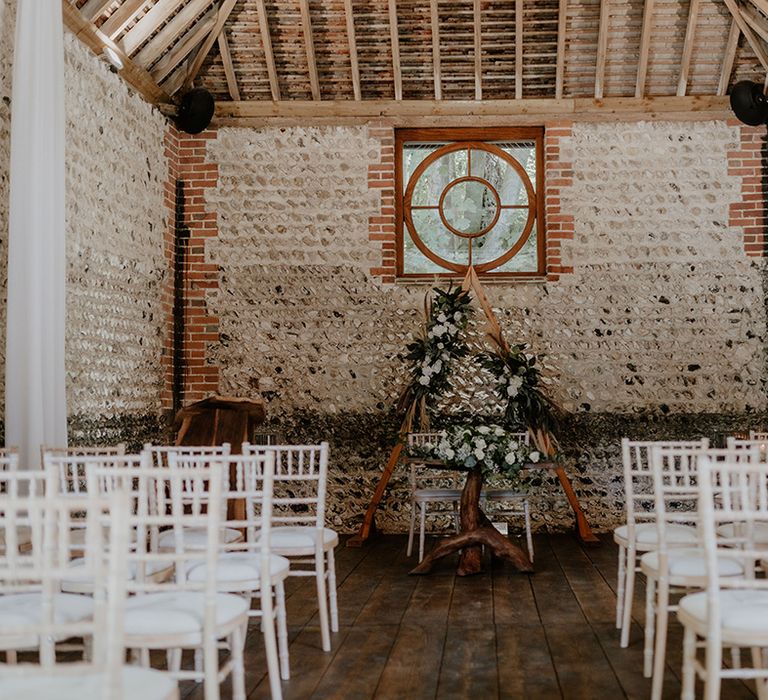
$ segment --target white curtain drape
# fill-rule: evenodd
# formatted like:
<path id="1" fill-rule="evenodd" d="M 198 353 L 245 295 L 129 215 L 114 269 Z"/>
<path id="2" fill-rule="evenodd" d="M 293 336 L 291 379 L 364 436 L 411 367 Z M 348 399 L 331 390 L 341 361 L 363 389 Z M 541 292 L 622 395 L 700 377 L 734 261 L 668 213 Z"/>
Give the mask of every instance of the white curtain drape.
<path id="1" fill-rule="evenodd" d="M 65 185 L 64 140 L 65 136 L 63 28 L 61 0 L 18 0 L 17 7 L 11 115 L 10 207 L 8 257 L 5 421 L 6 445 L 19 446 L 21 466 L 32 469 L 40 465 L 40 444 L 66 445 L 65 336 Z"/>

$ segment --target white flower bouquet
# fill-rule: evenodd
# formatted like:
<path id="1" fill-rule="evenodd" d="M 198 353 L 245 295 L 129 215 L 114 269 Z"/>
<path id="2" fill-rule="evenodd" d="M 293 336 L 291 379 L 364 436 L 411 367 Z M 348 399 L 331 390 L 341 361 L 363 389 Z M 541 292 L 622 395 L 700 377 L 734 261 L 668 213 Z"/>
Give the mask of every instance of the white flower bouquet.
<path id="1" fill-rule="evenodd" d="M 530 447 L 520 440 L 519 434 L 511 433 L 498 425 L 467 425 L 455 426 L 440 432 L 440 440 L 436 444 L 421 446 L 418 450 L 418 456 L 440 460 L 449 466 L 467 469 L 480 468 L 484 476 L 499 474 L 510 478 L 516 476 L 522 466 L 528 463 L 538 463 L 541 458 L 540 452 Z"/>

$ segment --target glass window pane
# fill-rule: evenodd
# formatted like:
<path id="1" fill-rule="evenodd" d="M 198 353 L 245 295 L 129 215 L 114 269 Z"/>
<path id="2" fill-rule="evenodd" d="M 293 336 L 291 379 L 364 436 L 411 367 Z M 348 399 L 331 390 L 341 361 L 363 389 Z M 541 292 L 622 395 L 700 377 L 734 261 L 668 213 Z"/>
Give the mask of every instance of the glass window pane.
<path id="1" fill-rule="evenodd" d="M 467 150 L 462 150 L 442 155 L 429 165 L 420 177 L 413 192 L 412 201 L 412 206 L 437 205 L 442 192 L 450 182 L 457 178 L 467 175 L 468 167 Z"/>
<path id="2" fill-rule="evenodd" d="M 440 147 L 440 144 L 403 144 L 403 191 L 404 191 L 414 171 L 424 160 Z"/>
<path id="3" fill-rule="evenodd" d="M 516 244 L 519 239 L 527 220 L 528 209 L 503 209 L 498 221 L 494 228 L 485 235 L 476 239 L 473 244 L 473 257 L 478 264 L 488 262 L 501 256 Z M 535 239 L 535 230 L 530 233 Z"/>
<path id="4" fill-rule="evenodd" d="M 527 143 L 499 143 L 495 144 L 518 161 L 526 171 L 533 186 L 535 192 L 536 174 L 536 160 L 535 143 L 531 142 Z"/>
<path id="5" fill-rule="evenodd" d="M 455 235 L 445 227 L 440 218 L 437 209 L 413 210 L 412 216 L 415 229 L 426 246 L 437 255 L 446 260 L 460 264 L 466 264 L 468 259 L 468 249 L 467 240 Z M 434 272 L 445 272 L 445 269 L 433 262 L 423 255 L 413 242 L 410 235 L 404 235 L 404 272 L 409 273 Z"/>
<path id="6" fill-rule="evenodd" d="M 464 180 L 447 189 L 443 204 L 443 213 L 448 224 L 462 233 L 472 234 L 481 232 L 492 223 L 497 211 L 497 201 L 495 195 L 482 183 L 475 180 Z"/>

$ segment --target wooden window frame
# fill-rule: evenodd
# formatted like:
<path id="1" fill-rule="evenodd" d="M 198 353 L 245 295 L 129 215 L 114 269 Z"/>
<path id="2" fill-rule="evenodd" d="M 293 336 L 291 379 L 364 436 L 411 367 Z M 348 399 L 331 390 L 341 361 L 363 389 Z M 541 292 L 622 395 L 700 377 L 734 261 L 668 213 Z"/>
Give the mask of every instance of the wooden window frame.
<path id="1" fill-rule="evenodd" d="M 464 142 L 531 141 L 535 143 L 536 160 L 535 205 L 536 214 L 534 226 L 537 243 L 537 270 L 521 272 L 498 272 L 494 271 L 478 272 L 479 276 L 488 279 L 506 280 L 523 279 L 546 279 L 546 245 L 544 171 L 544 127 L 493 127 L 489 128 L 424 128 L 395 130 L 395 208 L 396 230 L 396 278 L 408 281 L 425 281 L 440 278 L 459 279 L 464 273 L 446 270 L 434 273 L 404 273 L 404 236 L 408 234 L 405 230 L 404 213 L 403 148 L 406 142 Z"/>

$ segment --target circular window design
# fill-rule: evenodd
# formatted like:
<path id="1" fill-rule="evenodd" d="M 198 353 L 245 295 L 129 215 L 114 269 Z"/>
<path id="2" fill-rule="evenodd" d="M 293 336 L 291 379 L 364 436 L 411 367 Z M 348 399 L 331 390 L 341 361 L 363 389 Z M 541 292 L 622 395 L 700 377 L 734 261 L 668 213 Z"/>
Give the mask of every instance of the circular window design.
<path id="1" fill-rule="evenodd" d="M 471 265 L 480 273 L 498 269 L 518 254 L 530 239 L 536 216 L 536 196 L 530 177 L 521 163 L 506 150 L 494 144 L 478 142 L 451 143 L 428 152 L 411 173 L 403 198 L 403 213 L 405 225 L 414 245 L 432 263 L 442 269 L 463 274 Z"/>

